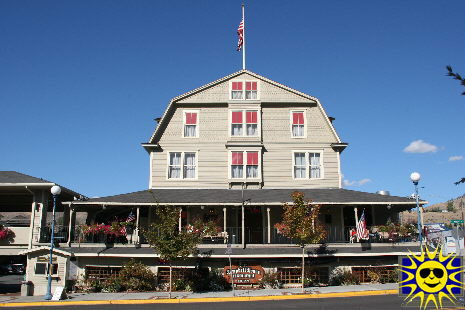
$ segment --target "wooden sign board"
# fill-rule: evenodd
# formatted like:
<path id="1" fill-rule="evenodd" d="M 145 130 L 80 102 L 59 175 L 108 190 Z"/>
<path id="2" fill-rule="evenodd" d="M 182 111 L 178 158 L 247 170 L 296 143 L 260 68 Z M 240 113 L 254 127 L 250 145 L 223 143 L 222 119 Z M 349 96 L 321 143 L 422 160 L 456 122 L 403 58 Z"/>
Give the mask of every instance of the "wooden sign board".
<path id="1" fill-rule="evenodd" d="M 224 269 L 224 277 L 228 283 L 232 283 L 231 276 L 233 277 L 235 285 L 241 285 L 256 284 L 263 278 L 264 274 L 264 269 L 260 266 L 232 266 L 232 270 L 228 265 Z"/>
<path id="2" fill-rule="evenodd" d="M 55 288 L 55 291 L 53 295 L 51 300 L 57 301 L 58 300 L 64 299 L 65 295 L 64 292 L 64 288 L 63 286 L 59 286 Z"/>

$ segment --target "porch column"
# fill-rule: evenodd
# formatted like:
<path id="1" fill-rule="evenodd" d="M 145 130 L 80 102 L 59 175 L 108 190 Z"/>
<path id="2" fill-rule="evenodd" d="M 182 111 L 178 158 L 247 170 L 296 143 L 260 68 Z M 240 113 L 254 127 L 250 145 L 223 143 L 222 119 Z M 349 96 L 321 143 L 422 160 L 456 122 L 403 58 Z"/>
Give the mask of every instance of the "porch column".
<path id="1" fill-rule="evenodd" d="M 178 229 L 180 233 L 182 229 L 182 208 L 183 207 L 179 208 L 179 212 L 178 225 Z"/>
<path id="2" fill-rule="evenodd" d="M 138 206 L 136 210 L 136 221 L 135 238 L 135 242 L 138 243 L 140 242 L 139 237 L 139 233 L 140 217 L 140 207 Z"/>
<path id="3" fill-rule="evenodd" d="M 224 233 L 227 232 L 227 208 L 225 207 L 223 207 L 223 231 Z M 224 243 L 227 243 L 229 238 L 229 235 L 228 238 L 224 238 Z"/>
<path id="4" fill-rule="evenodd" d="M 268 243 L 271 243 L 271 227 L 270 210 L 271 210 L 270 207 L 267 207 L 267 239 Z"/>
<path id="5" fill-rule="evenodd" d="M 354 207 L 355 219 L 355 229 L 356 229 L 358 222 L 358 211 L 357 207 Z M 359 238 L 358 233 L 357 235 L 357 241 L 358 243 L 360 239 Z"/>
<path id="6" fill-rule="evenodd" d="M 71 245 L 72 240 L 71 239 L 75 224 L 75 208 L 71 203 L 69 206 L 69 215 L 68 234 L 68 241 L 67 243 L 69 248 Z"/>

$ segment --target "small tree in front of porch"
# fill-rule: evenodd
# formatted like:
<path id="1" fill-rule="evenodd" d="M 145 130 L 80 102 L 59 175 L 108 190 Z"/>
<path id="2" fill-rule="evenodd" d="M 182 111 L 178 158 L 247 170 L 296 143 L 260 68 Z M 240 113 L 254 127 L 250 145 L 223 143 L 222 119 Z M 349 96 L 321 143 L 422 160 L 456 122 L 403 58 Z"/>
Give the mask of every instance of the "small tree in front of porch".
<path id="1" fill-rule="evenodd" d="M 305 263 L 305 246 L 309 244 L 316 244 L 321 242 L 325 238 L 326 232 L 325 228 L 320 222 L 318 218 L 319 217 L 320 207 L 319 205 L 312 205 L 310 200 L 304 198 L 304 193 L 296 191 L 292 194 L 293 204 L 289 204 L 285 203 L 283 206 L 283 213 L 281 222 L 274 225 L 279 233 L 301 246 L 302 250 L 302 292 L 304 289 Z"/>
<path id="2" fill-rule="evenodd" d="M 172 264 L 175 260 L 182 259 L 186 259 L 191 255 L 198 254 L 197 245 L 202 241 L 202 234 L 190 231 L 184 227 L 179 231 L 179 217 L 180 209 L 178 208 L 167 206 L 156 206 L 156 212 L 157 218 L 156 222 L 150 225 L 142 232 L 150 246 L 157 250 L 160 255 L 160 259 L 168 262 L 170 271 L 169 282 L 169 296 L 171 299 L 172 285 Z"/>

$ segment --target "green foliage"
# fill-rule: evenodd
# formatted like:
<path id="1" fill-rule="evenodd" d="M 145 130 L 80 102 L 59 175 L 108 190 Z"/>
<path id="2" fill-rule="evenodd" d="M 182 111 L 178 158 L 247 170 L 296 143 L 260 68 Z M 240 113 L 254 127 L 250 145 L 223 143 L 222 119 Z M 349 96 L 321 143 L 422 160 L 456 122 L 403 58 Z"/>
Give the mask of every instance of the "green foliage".
<path id="1" fill-rule="evenodd" d="M 347 270 L 339 270 L 331 277 L 330 281 L 330 285 L 336 286 L 343 285 L 356 285 L 360 284 L 360 282 L 359 278 Z"/>
<path id="2" fill-rule="evenodd" d="M 211 291 L 223 291 L 231 289 L 231 286 L 226 280 L 221 272 L 213 271 L 212 270 L 209 274 L 208 281 L 208 290 Z"/>
<path id="3" fill-rule="evenodd" d="M 280 276 L 279 272 L 265 272 L 262 279 L 260 280 L 259 284 L 260 288 L 270 288 L 275 289 L 282 288 L 283 284 L 280 280 Z"/>
<path id="4" fill-rule="evenodd" d="M 455 212 L 455 209 L 452 201 L 449 201 L 447 204 L 447 211 L 450 212 Z"/>
<path id="5" fill-rule="evenodd" d="M 279 233 L 296 242 L 302 246 L 318 243 L 323 240 L 326 234 L 325 228 L 318 219 L 320 207 L 319 205 L 312 205 L 310 200 L 306 200 L 303 193 L 295 191 L 292 195 L 293 203 L 292 205 L 284 204 L 283 208 L 284 210 L 282 220 L 280 223 L 275 224 L 275 228 L 277 228 Z"/>
<path id="6" fill-rule="evenodd" d="M 113 282 L 113 286 L 117 292 L 118 289 L 132 291 L 146 291 L 155 290 L 157 281 L 156 276 L 149 268 L 148 266 L 144 264 L 131 259 L 127 264 L 123 266 L 118 275 Z"/>
<path id="7" fill-rule="evenodd" d="M 179 291 L 189 291 L 189 292 L 193 291 L 192 286 L 192 281 L 191 281 L 187 279 L 179 279 L 175 281 L 174 286 L 174 290 Z"/>

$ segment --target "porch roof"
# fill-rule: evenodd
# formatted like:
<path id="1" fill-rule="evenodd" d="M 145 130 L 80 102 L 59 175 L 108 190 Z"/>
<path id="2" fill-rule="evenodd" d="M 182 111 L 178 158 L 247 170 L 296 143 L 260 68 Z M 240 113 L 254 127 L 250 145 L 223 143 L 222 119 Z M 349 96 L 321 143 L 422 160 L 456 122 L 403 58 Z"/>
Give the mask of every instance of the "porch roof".
<path id="1" fill-rule="evenodd" d="M 80 201 L 64 202 L 64 204 L 83 205 L 154 205 L 158 204 L 177 205 L 241 205 L 242 201 L 242 191 L 237 189 L 153 189 L 129 193 L 98 198 L 94 198 L 84 201 Z M 343 205 L 391 205 L 414 206 L 417 202 L 413 199 L 403 197 L 383 195 L 337 188 L 325 188 L 323 189 L 248 189 L 243 191 L 244 195 L 244 200 L 250 200 L 249 205 L 280 205 L 284 202 L 291 202 L 291 196 L 294 191 L 299 191 L 304 193 L 306 198 L 311 199 L 313 204 L 330 205 L 340 204 Z M 420 201 L 423 206 L 428 201 Z"/>

